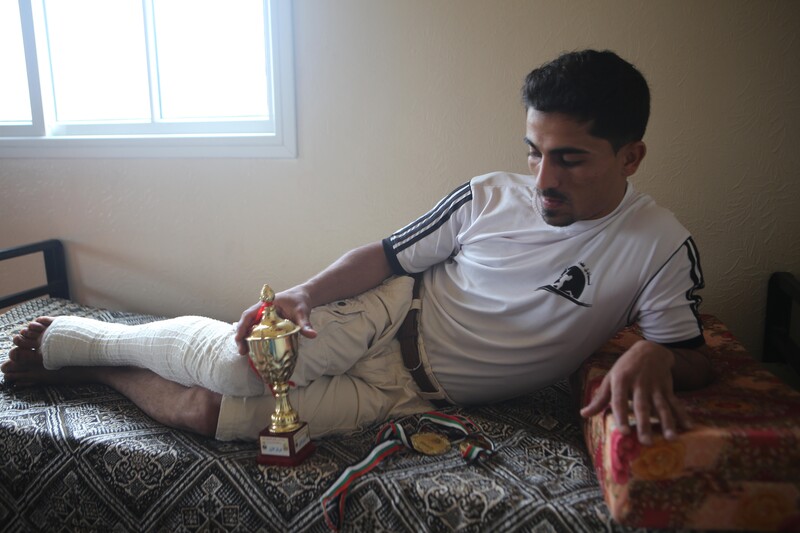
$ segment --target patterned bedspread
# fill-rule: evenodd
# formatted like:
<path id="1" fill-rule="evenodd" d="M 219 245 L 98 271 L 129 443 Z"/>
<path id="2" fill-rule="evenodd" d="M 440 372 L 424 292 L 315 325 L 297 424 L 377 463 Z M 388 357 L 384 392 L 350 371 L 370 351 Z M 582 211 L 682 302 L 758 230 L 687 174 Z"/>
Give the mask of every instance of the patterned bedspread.
<path id="1" fill-rule="evenodd" d="M 102 385 L 13 389 L 0 385 L 0 526 L 7 531 L 328 531 L 319 498 L 345 470 L 371 452 L 377 426 L 347 436 L 317 441 L 317 450 L 302 466 L 290 468 L 258 466 L 255 461 L 255 443 L 223 443 L 168 428 L 154 422 L 121 395 Z M 561 532 L 632 531 L 611 521 L 584 442 L 571 391 L 565 382 L 522 398 L 482 408 L 445 410 L 472 418 L 495 442 L 498 452 L 489 460 L 468 466 L 455 449 L 442 456 L 425 456 L 408 451 L 395 454 L 353 484 L 345 508 L 343 531 L 516 531 Z M 124 323 L 142 323 L 154 317 L 89 308 L 64 300 L 44 298 L 25 303 L 0 316 L 0 361 L 6 360 L 12 335 L 35 316 L 71 314 Z M 401 421 L 413 428 L 415 416 Z"/>

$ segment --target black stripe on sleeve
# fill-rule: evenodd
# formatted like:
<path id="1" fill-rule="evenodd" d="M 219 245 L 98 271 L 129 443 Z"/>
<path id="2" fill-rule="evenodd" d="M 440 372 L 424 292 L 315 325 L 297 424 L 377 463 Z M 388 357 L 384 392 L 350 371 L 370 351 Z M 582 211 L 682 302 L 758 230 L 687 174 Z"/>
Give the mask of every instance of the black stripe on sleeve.
<path id="1" fill-rule="evenodd" d="M 438 229 L 462 206 L 472 200 L 472 191 L 469 181 L 452 192 L 444 198 L 430 211 L 415 221 L 398 231 L 388 238 L 394 255 L 407 248 Z"/>
<path id="2" fill-rule="evenodd" d="M 673 343 L 663 343 L 664 345 L 678 348 L 683 347 L 696 347 L 704 344 L 703 327 L 699 312 L 699 307 L 702 301 L 702 297 L 694 292 L 705 287 L 700 261 L 699 253 L 695 244 L 690 235 L 681 245 L 665 262 L 638 293 L 635 300 L 638 300 L 649 285 L 675 256 L 682 250 L 686 251 L 688 259 L 690 263 L 690 278 L 692 282 L 692 286 L 686 291 L 685 295 L 697 324 L 698 330 L 698 335 L 690 339 Z M 629 311 L 628 323 L 632 323 L 633 318 Z M 680 346 L 685 342 L 688 346 Z"/>
<path id="3" fill-rule="evenodd" d="M 699 252 L 692 238 L 690 237 L 683 243 L 687 250 L 691 266 L 690 275 L 694 285 L 686 292 L 686 298 L 691 302 L 690 306 L 697 322 L 702 337 L 703 327 L 699 312 L 699 307 L 702 301 L 702 297 L 694 292 L 705 287 L 704 279 L 700 263 L 700 259 Z"/>
<path id="4" fill-rule="evenodd" d="M 400 264 L 397 258 L 397 256 L 392 246 L 390 238 L 385 238 L 382 242 L 384 252 L 386 256 L 388 262 L 394 274 L 399 276 L 406 275 L 410 275 L 411 273 L 406 272 Z"/>

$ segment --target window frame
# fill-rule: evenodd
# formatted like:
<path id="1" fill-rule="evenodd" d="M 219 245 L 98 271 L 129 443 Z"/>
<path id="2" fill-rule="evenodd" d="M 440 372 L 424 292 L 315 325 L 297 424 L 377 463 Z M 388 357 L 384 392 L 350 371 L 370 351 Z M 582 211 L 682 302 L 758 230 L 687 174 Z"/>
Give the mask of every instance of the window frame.
<path id="1" fill-rule="evenodd" d="M 68 125 L 56 125 L 51 113 L 54 108 L 50 91 L 44 89 L 40 76 L 47 76 L 50 71 L 45 42 L 37 42 L 36 37 L 45 34 L 36 26 L 44 21 L 39 10 L 43 9 L 43 0 L 18 0 L 23 29 L 23 41 L 27 68 L 32 120 L 32 125 L 3 125 L 0 137 L 0 158 L 60 158 L 131 157 L 135 158 L 188 157 L 297 158 L 297 150 L 291 0 L 263 0 L 269 9 L 270 39 L 266 59 L 273 73 L 271 94 L 274 125 L 274 133 L 265 133 L 257 131 L 262 125 L 261 121 L 251 120 L 238 121 L 238 132 L 231 131 L 230 122 L 202 122 L 213 132 L 187 133 L 180 122 L 161 124 L 159 133 L 137 132 L 137 125 L 131 123 L 129 133 L 119 134 L 116 125 L 108 129 L 105 135 L 103 125 L 87 127 Z M 44 57 L 47 63 L 44 67 L 39 62 Z"/>

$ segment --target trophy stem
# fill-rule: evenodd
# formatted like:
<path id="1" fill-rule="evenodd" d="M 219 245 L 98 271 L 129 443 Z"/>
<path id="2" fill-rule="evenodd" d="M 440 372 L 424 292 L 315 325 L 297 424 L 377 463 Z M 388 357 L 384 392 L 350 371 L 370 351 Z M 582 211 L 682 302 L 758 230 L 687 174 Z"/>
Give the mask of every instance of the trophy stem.
<path id="1" fill-rule="evenodd" d="M 288 399 L 288 392 L 289 386 L 285 383 L 275 383 L 273 387 L 274 396 L 276 401 L 275 410 L 271 416 L 271 421 L 270 430 L 275 433 L 285 433 L 293 431 L 299 427 L 299 417 L 296 411 L 290 405 Z"/>

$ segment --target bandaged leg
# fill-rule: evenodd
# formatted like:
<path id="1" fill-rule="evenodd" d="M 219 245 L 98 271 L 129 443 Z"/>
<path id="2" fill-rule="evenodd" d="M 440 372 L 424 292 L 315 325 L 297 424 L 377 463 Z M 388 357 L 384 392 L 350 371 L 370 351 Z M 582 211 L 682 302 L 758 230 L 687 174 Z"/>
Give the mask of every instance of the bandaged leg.
<path id="1" fill-rule="evenodd" d="M 202 317 L 183 317 L 134 326 L 102 322 L 80 317 L 57 317 L 44 333 L 41 345 L 44 368 L 53 370 L 69 366 L 134 366 L 148 369 L 169 380 L 188 386 L 200 386 L 219 393 L 240 396 L 262 395 L 268 392 L 263 382 L 249 367 L 248 358 L 238 354 L 234 339 L 233 325 Z"/>

